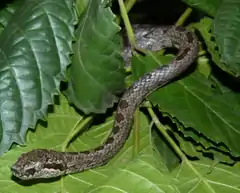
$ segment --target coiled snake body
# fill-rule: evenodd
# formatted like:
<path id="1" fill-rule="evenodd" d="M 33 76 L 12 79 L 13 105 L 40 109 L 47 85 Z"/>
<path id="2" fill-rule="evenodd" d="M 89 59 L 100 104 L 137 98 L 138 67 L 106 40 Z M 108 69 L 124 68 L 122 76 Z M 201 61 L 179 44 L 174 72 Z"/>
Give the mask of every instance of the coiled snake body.
<path id="1" fill-rule="evenodd" d="M 164 47 L 176 47 L 179 51 L 175 58 L 169 65 L 164 65 L 159 67 L 153 71 L 144 75 L 129 88 L 125 92 L 119 102 L 116 112 L 114 125 L 111 133 L 105 142 L 100 146 L 92 150 L 81 152 L 60 152 L 44 149 L 38 149 L 22 154 L 17 161 L 11 168 L 13 175 L 21 179 L 50 178 L 72 173 L 76 173 L 105 164 L 121 149 L 128 137 L 130 132 L 134 113 L 137 107 L 148 94 L 160 87 L 168 83 L 185 71 L 196 58 L 198 51 L 198 41 L 195 34 L 181 27 L 172 26 L 170 27 L 160 27 L 154 28 L 150 26 L 134 26 L 138 46 L 153 50 L 158 50 Z M 159 42 L 161 42 L 161 48 Z"/>

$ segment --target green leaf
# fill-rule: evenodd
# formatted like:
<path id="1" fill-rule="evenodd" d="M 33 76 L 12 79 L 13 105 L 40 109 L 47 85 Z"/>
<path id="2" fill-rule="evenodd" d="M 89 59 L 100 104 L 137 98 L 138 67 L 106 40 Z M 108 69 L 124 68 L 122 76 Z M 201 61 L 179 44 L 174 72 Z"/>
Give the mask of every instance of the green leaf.
<path id="1" fill-rule="evenodd" d="M 213 20 L 207 17 L 205 17 L 198 23 L 193 24 L 194 27 L 197 28 L 204 40 L 204 44 L 207 46 L 207 50 L 208 52 L 211 56 L 211 60 L 223 70 L 229 73 L 230 74 L 235 75 L 229 66 L 222 62 L 221 61 L 221 56 L 217 48 L 218 47 L 215 41 L 213 41 L 213 34 L 211 33 L 212 29 Z M 206 62 L 205 63 L 206 65 Z"/>
<path id="2" fill-rule="evenodd" d="M 14 3 L 9 5 L 4 7 L 4 8 L 0 10 L 0 24 L 3 26 L 0 26 L 5 28 L 7 26 L 8 22 L 11 18 L 16 9 L 17 8 L 21 5 L 20 4 L 19 2 L 21 1 L 17 1 Z"/>
<path id="3" fill-rule="evenodd" d="M 75 3 L 76 6 L 75 7 L 77 12 L 79 16 L 83 13 L 87 6 L 89 2 L 89 0 L 76 0 Z"/>
<path id="4" fill-rule="evenodd" d="M 0 191 L 7 192 L 25 192 L 30 191 L 35 193 L 40 192 L 44 193 L 45 192 L 58 192 L 55 190 L 59 188 L 59 183 L 45 183 L 47 184 L 42 183 L 35 186 L 28 187 L 24 186 L 30 182 L 21 182 L 15 178 L 11 179 L 11 175 L 10 168 L 11 166 L 21 154 L 35 148 L 51 148 L 60 150 L 62 144 L 66 137 L 70 131 L 78 121 L 82 119 L 80 115 L 76 113 L 74 109 L 69 107 L 68 101 L 62 97 L 60 99 L 60 105 L 54 105 L 54 113 L 49 113 L 47 127 L 45 127 L 44 121 L 42 124 L 38 124 L 35 132 L 29 131 L 27 135 L 27 147 L 21 147 L 15 148 L 5 154 L 1 157 L 0 168 L 0 172 L 4 171 L 0 177 L 2 179 L 8 180 L 0 184 L 6 187 Z M 20 183 L 15 182 L 14 179 Z"/>
<path id="5" fill-rule="evenodd" d="M 210 158 L 214 159 L 217 162 L 221 162 L 231 164 L 231 165 L 235 163 L 235 162 L 229 154 L 224 153 L 218 149 L 213 146 L 215 145 L 209 142 L 211 141 L 203 140 L 205 139 L 201 136 L 199 136 L 197 140 L 196 138 L 195 141 L 188 137 L 186 138 L 180 135 L 179 134 L 179 133 L 174 132 L 174 135 L 177 139 L 180 147 L 183 152 L 190 157 L 197 159 L 204 159 L 207 157 Z M 210 148 L 206 148 L 207 145 Z M 204 145 L 204 146 L 202 145 L 203 143 Z"/>
<path id="6" fill-rule="evenodd" d="M 224 143 L 230 150 L 233 156 L 240 156 L 240 150 L 239 142 L 240 134 L 240 107 L 239 94 L 231 91 L 222 93 L 220 90 L 212 88 L 213 83 L 196 71 L 195 72 L 158 90 L 148 97 L 151 102 L 158 105 L 162 112 L 166 112 L 171 117 L 176 117 L 183 125 L 191 130 L 192 128 L 217 144 L 220 143 Z M 148 56 L 144 58 L 139 56 L 133 60 L 133 74 L 135 78 L 140 77 L 143 73 L 148 72 L 162 64 L 168 63 L 172 57 L 162 56 L 152 57 Z M 181 131 L 187 136 L 191 133 L 189 132 Z M 192 131 L 191 135 L 195 135 Z M 227 102 L 231 100 L 231 103 Z"/>
<path id="7" fill-rule="evenodd" d="M 155 151 L 159 153 L 164 163 L 167 167 L 169 171 L 171 171 L 177 167 L 180 163 L 180 159 L 173 150 L 168 143 L 160 133 L 157 129 L 153 129 L 151 136 L 153 144 Z"/>
<path id="8" fill-rule="evenodd" d="M 219 52 L 218 52 L 216 43 L 212 40 L 212 36 L 213 36 L 211 33 L 212 28 L 212 24 L 213 20 L 207 17 L 201 19 L 199 23 L 194 24 L 194 27 L 197 28 L 201 35 L 204 39 L 204 42 L 207 47 L 207 51 L 211 54 L 211 58 L 214 62 L 217 65 L 222 69 L 226 71 L 229 71 L 226 65 L 220 62 L 220 57 Z"/>
<path id="9" fill-rule="evenodd" d="M 223 0 L 210 0 L 212 1 L 206 0 L 183 0 L 183 2 L 184 2 L 190 6 L 191 6 L 204 12 L 209 15 L 214 16 L 216 13 Z"/>
<path id="10" fill-rule="evenodd" d="M 225 63 L 229 70 L 230 71 L 236 76 L 240 76 L 240 40 L 239 36 L 240 26 L 240 1 L 238 0 L 224 0 L 216 15 L 214 20 L 213 33 L 216 39 L 216 42 L 219 47 L 219 51 L 221 55 L 221 62 Z"/>
<path id="11" fill-rule="evenodd" d="M 4 7 L 5 8 L 0 9 L 0 31 L 2 32 L 7 25 L 9 21 L 13 15 L 13 14 L 18 7 L 21 6 L 22 2 L 20 1 L 15 1 L 11 4 L 9 4 Z"/>
<path id="12" fill-rule="evenodd" d="M 0 155 L 7 151 L 13 142 L 23 144 L 26 131 L 29 127 L 34 128 L 37 120 L 42 119 L 46 116 L 46 110 L 49 104 L 53 104 L 53 95 L 58 93 L 60 81 L 64 79 L 65 75 L 65 69 L 70 62 L 69 55 L 71 51 L 72 40 L 74 27 L 75 17 L 73 10 L 73 0 L 43 0 L 38 2 L 30 0 L 24 0 L 21 5 L 14 13 L 0 37 L 0 94 L 0 109 L 1 113 L 0 138 Z"/>
<path id="13" fill-rule="evenodd" d="M 27 193 L 31 192 L 38 193 L 53 193 L 62 191 L 71 193 L 88 192 L 144 192 L 148 193 L 177 192 L 189 192 L 185 190 L 191 190 L 195 192 L 240 192 L 238 187 L 239 165 L 231 167 L 220 164 L 214 166 L 212 160 L 203 160 L 196 162 L 191 162 L 185 159 L 181 165 L 170 173 L 165 166 L 162 157 L 153 152 L 149 134 L 149 123 L 144 114 L 140 112 L 140 132 L 139 139 L 140 141 L 139 152 L 135 157 L 131 157 L 135 147 L 133 144 L 131 135 L 121 150 L 107 165 L 76 174 L 74 174 L 63 177 L 63 185 L 56 179 L 52 180 L 24 181 L 11 177 L 10 167 L 16 160 L 21 153 L 26 152 L 35 148 L 46 148 L 60 150 L 68 134 L 83 117 L 76 113 L 65 98 L 60 96 L 60 105 L 54 105 L 54 113 L 50 113 L 48 121 L 47 128 L 39 124 L 35 132 L 28 132 L 28 146 L 15 148 L 2 156 L 0 162 L 0 178 L 1 192 L 8 193 L 16 192 L 21 193 Z M 113 124 L 113 116 L 106 119 L 101 119 L 102 122 L 98 125 L 92 124 L 90 129 L 79 136 L 69 146 L 68 151 L 79 151 L 93 148 L 98 146 L 108 134 Z"/>
<path id="14" fill-rule="evenodd" d="M 5 181 L 1 180 L 0 181 L 5 188 L 0 190 L 5 192 L 3 193 L 14 192 L 35 192 L 33 193 L 42 192 L 58 192 L 60 188 L 60 183 L 58 182 L 46 183 L 48 184 L 41 183 L 31 186 L 21 186 L 26 185 L 30 183 L 29 182 L 20 181 L 15 178 L 16 182 L 11 179 L 10 167 L 21 153 L 28 151 L 35 148 L 48 148 L 61 151 L 61 147 L 65 139 L 68 134 L 82 118 L 81 116 L 74 111 L 74 108 L 70 107 L 68 102 L 64 97 L 60 97 L 60 105 L 54 105 L 54 113 L 49 114 L 47 128 L 40 124 L 37 127 L 36 132 L 28 132 L 27 139 L 28 137 L 28 142 L 27 147 L 21 147 L 13 149 L 7 153 L 1 158 L 0 165 L 0 179 L 5 179 Z M 131 135 L 130 138 L 119 153 L 105 166 L 96 168 L 96 169 L 64 177 L 64 189 L 68 192 L 74 193 L 74 192 L 78 193 L 80 188 L 82 192 L 87 192 L 96 186 L 101 186 L 111 180 L 113 175 L 118 176 L 117 170 L 120 168 L 124 168 L 128 165 L 132 163 L 132 153 L 133 149 Z M 102 123 L 98 125 L 93 124 L 90 130 L 84 133 L 70 144 L 68 151 L 79 151 L 93 148 L 99 146 L 100 144 L 109 133 L 112 128 L 113 122 L 113 117 L 109 117 L 107 120 L 101 119 Z M 141 112 L 140 121 L 141 119 L 140 138 L 141 143 L 139 149 L 141 151 L 149 153 L 149 149 L 148 126 L 148 122 L 145 116 Z M 30 184 L 35 182 L 33 180 Z"/>
<path id="15" fill-rule="evenodd" d="M 214 166 L 212 161 L 201 159 L 201 161 L 190 162 L 188 161 L 182 163 L 182 165 L 171 174 L 176 180 L 176 186 L 178 187 L 178 191 L 184 193 L 189 192 L 200 193 L 204 192 L 205 193 L 226 193 L 224 192 L 239 193 L 240 191 L 238 183 L 240 171 L 239 164 L 234 165 L 234 167 L 231 167 L 220 164 Z"/>
<path id="16" fill-rule="evenodd" d="M 77 107 L 85 113 L 89 113 L 93 112 L 97 113 L 101 113 L 105 112 L 107 108 L 112 107 L 113 103 L 117 101 L 115 94 L 118 93 L 124 89 L 124 81 L 125 75 L 123 59 L 122 60 L 121 51 L 122 45 L 120 36 L 116 34 L 121 30 L 113 21 L 115 17 L 109 8 L 105 8 L 100 1 L 90 0 L 88 5 L 81 17 L 79 25 L 76 34 L 77 40 L 74 46 L 74 52 L 73 61 L 69 73 L 70 78 L 69 82 L 69 86 L 66 94 L 69 100 Z"/>
<path id="17" fill-rule="evenodd" d="M 80 173 L 66 176 L 63 179 L 63 190 L 59 181 L 47 180 L 44 183 L 40 181 L 20 181 L 15 178 L 11 179 L 10 167 L 21 153 L 36 148 L 50 148 L 61 151 L 61 147 L 67 135 L 82 118 L 69 106 L 68 101 L 62 97 L 60 99 L 60 105 L 54 105 L 55 112 L 49 115 L 48 128 L 38 125 L 36 132 L 28 132 L 28 146 L 16 148 L 4 155 L 0 161 L 0 179 L 1 191 L 5 193 L 19 192 L 49 193 L 60 192 L 60 191 L 73 193 L 86 192 L 139 192 L 153 193 L 170 192 L 187 192 L 191 190 L 194 192 L 240 192 L 238 185 L 239 165 L 232 167 L 219 164 L 211 169 L 213 161 L 205 160 L 195 162 L 183 161 L 181 165 L 171 172 L 168 172 L 161 158 L 153 153 L 151 144 L 148 134 L 149 123 L 143 113 L 140 114 L 140 142 L 139 153 L 136 157 L 132 157 L 133 146 L 131 136 L 122 149 L 107 165 Z M 109 117 L 100 124 L 92 127 L 88 132 L 84 132 L 81 136 L 75 139 L 71 144 L 68 151 L 79 151 L 98 146 L 108 134 L 113 125 L 113 117 Z"/>

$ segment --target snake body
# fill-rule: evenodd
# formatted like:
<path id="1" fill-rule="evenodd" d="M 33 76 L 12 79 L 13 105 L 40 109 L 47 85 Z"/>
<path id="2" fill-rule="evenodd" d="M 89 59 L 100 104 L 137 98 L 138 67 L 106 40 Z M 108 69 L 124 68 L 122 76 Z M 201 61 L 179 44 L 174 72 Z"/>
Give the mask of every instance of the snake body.
<path id="1" fill-rule="evenodd" d="M 158 50 L 164 47 L 176 47 L 179 51 L 175 58 L 167 65 L 163 65 L 149 73 L 147 73 L 138 80 L 130 87 L 126 90 L 119 102 L 116 112 L 113 129 L 105 142 L 100 146 L 92 150 L 80 152 L 61 152 L 45 149 L 36 149 L 22 154 L 11 168 L 12 173 L 17 177 L 24 180 L 28 179 L 45 178 L 50 178 L 72 173 L 76 173 L 106 164 L 121 148 L 127 139 L 131 130 L 134 112 L 138 106 L 147 95 L 162 86 L 168 83 L 181 74 L 193 63 L 198 53 L 198 41 L 195 34 L 181 27 L 172 26 L 168 27 L 160 27 L 154 28 L 150 26 L 135 26 L 134 29 L 138 46 L 147 49 L 154 50 Z M 162 47 L 159 46 L 161 41 Z"/>

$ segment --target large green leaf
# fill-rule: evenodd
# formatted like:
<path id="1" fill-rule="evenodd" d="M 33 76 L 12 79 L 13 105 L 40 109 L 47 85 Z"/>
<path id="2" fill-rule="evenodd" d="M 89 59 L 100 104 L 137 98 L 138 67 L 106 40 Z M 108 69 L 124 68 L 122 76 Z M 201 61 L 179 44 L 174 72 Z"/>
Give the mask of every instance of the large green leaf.
<path id="1" fill-rule="evenodd" d="M 233 167 L 231 167 L 219 164 L 214 166 L 212 162 L 208 160 L 201 159 L 201 161 L 192 162 L 184 161 L 181 166 L 172 173 L 172 177 L 173 175 L 177 181 L 176 186 L 178 187 L 178 191 L 184 193 L 188 192 L 199 193 L 226 193 L 224 192 L 239 193 L 240 191 L 238 183 L 240 171 L 239 164 L 237 164 Z"/>
<path id="2" fill-rule="evenodd" d="M 5 193 L 10 192 L 26 192 L 28 191 L 37 193 L 38 192 L 56 192 L 60 189 L 59 182 L 55 182 L 45 184 L 41 183 L 34 186 L 20 186 L 18 183 L 25 185 L 30 182 L 21 182 L 15 178 L 16 182 L 11 181 L 11 173 L 9 168 L 16 160 L 20 154 L 35 148 L 49 148 L 57 150 L 60 150 L 63 143 L 68 134 L 82 118 L 80 115 L 75 112 L 73 108 L 69 106 L 68 102 L 64 97 L 60 97 L 60 105 L 54 105 L 54 113 L 50 114 L 49 113 L 47 129 L 39 124 L 35 132 L 28 132 L 28 143 L 27 147 L 22 147 L 16 148 L 10 151 L 3 156 L 0 162 L 0 179 L 6 179 L 10 180 L 6 182 L 1 181 L 6 188 L 0 190 Z M 68 176 L 64 178 L 64 185 L 67 192 L 78 193 L 80 188 L 84 192 L 90 189 L 94 186 L 102 185 L 112 178 L 114 168 L 122 168 L 131 163 L 132 155 L 132 148 L 133 150 L 131 136 L 126 145 L 122 149 L 120 153 L 106 166 L 100 167 L 94 170 Z M 107 120 L 102 120 L 102 124 L 94 126 L 86 133 L 84 133 L 73 142 L 68 149 L 70 151 L 80 151 L 96 147 L 100 144 L 111 129 L 113 124 L 113 117 L 109 117 Z M 141 142 L 140 151 L 144 151 L 148 144 L 149 139 L 147 134 L 148 132 L 147 128 L 148 122 L 143 114 L 141 114 L 141 129 L 140 138 Z M 119 175 L 116 171 L 115 176 Z M 7 188 L 7 184 L 11 186 Z"/>
<path id="3" fill-rule="evenodd" d="M 240 28 L 240 1 L 238 0 L 223 0 L 223 2 L 216 15 L 214 21 L 213 29 L 213 33 L 215 36 L 217 45 L 219 46 L 219 51 L 221 55 L 221 62 L 225 63 L 229 70 L 237 76 L 240 76 L 240 38 L 239 34 Z"/>
<path id="4" fill-rule="evenodd" d="M 1 27 L 6 27 L 8 23 L 16 9 L 17 8 L 21 5 L 21 3 L 20 5 L 21 1 L 17 1 L 13 3 L 12 3 L 0 10 L 0 21 Z"/>
<path id="5" fill-rule="evenodd" d="M 167 167 L 169 171 L 171 171 L 177 167 L 175 166 L 178 166 L 181 160 L 180 159 L 172 149 L 172 148 L 169 143 L 166 143 L 166 139 L 164 140 L 163 141 L 163 137 L 161 134 L 157 129 L 153 129 L 151 134 L 152 142 L 154 148 L 161 156 L 164 163 Z"/>
<path id="6" fill-rule="evenodd" d="M 161 110 L 168 113 L 170 117 L 175 117 L 186 127 L 194 128 L 199 133 L 204 134 L 209 139 L 217 143 L 224 143 L 230 150 L 234 156 L 240 156 L 240 150 L 239 142 L 240 134 L 240 121 L 239 117 L 240 107 L 239 94 L 231 91 L 222 93 L 220 90 L 211 86 L 215 84 L 207 79 L 197 71 L 189 75 L 166 86 L 153 93 L 149 98 L 154 104 L 158 104 Z M 158 64 L 167 63 L 173 57 L 159 56 L 157 60 L 155 60 L 157 56 L 153 57 L 149 56 L 145 58 L 141 57 L 136 57 L 133 61 L 133 73 L 135 78 L 140 76 L 144 73 L 150 71 L 158 66 Z M 194 135 L 196 134 L 188 132 L 184 135 Z M 182 132 L 186 132 L 183 129 Z"/>
<path id="7" fill-rule="evenodd" d="M 115 94 L 123 90 L 125 73 L 123 60 L 121 54 L 121 50 L 122 46 L 120 36 L 116 34 L 119 32 L 120 28 L 113 22 L 114 16 L 109 8 L 105 8 L 101 1 L 90 0 L 84 12 L 81 16 L 79 25 L 76 34 L 77 40 L 74 46 L 74 52 L 73 61 L 69 73 L 70 78 L 69 83 L 69 87 L 66 93 L 69 100 L 81 110 L 85 113 L 89 113 L 94 112 L 101 113 L 105 112 L 107 108 L 112 107 L 113 103 L 117 101 Z"/>
<path id="8" fill-rule="evenodd" d="M 1 119 L 0 132 L 0 154 L 7 151 L 14 141 L 19 144 L 23 144 L 26 131 L 29 127 L 34 128 L 37 120 L 45 117 L 48 105 L 53 103 L 53 95 L 58 92 L 60 81 L 64 79 L 65 70 L 70 61 L 69 56 L 71 49 L 74 26 L 75 16 L 73 9 L 73 0 L 44 0 L 40 1 L 26 0 L 16 10 L 2 33 L 0 37 L 0 94 L 0 115 Z"/>
<path id="9" fill-rule="evenodd" d="M 201 10 L 207 14 L 213 16 L 215 15 L 218 9 L 218 8 L 221 4 L 223 0 L 210 0 L 212 1 L 206 0 L 183 0 L 184 2 L 193 7 L 197 9 Z"/>
<path id="10" fill-rule="evenodd" d="M 107 165 L 87 171 L 81 173 L 69 175 L 64 177 L 62 187 L 60 182 L 55 180 L 21 181 L 15 178 L 11 178 L 11 173 L 9 168 L 16 160 L 20 154 L 35 148 L 49 148 L 57 150 L 61 150 L 61 146 L 69 133 L 82 118 L 71 106 L 70 108 L 68 102 L 64 97 L 60 97 L 60 105 L 54 105 L 54 113 L 49 114 L 48 127 L 46 128 L 40 125 L 35 132 L 28 132 L 28 140 L 29 144 L 25 147 L 18 147 L 4 154 L 0 161 L 0 177 L 1 193 L 26 193 L 30 192 L 39 193 L 51 193 L 60 192 L 61 186 L 64 192 L 74 193 L 85 192 L 122 192 L 133 193 L 138 192 L 145 193 L 163 193 L 161 192 L 171 193 L 180 192 L 185 193 L 191 190 L 193 193 L 204 192 L 218 193 L 221 192 L 240 192 L 238 178 L 240 169 L 238 165 L 232 167 L 219 164 L 211 169 L 213 162 L 210 160 L 204 160 L 196 162 L 191 162 L 187 160 L 183 160 L 182 164 L 171 172 L 167 170 L 161 157 L 156 155 L 152 150 L 149 134 L 149 123 L 143 113 L 140 113 L 140 133 L 139 138 L 140 142 L 139 151 L 137 155 L 133 158 L 133 152 L 136 147 L 132 142 L 132 135 L 122 149 Z M 70 151 L 79 151 L 88 149 L 98 146 L 108 134 L 113 124 L 113 117 L 109 117 L 98 125 L 93 125 L 89 131 L 84 133 L 73 141 L 68 149 Z"/>
<path id="11" fill-rule="evenodd" d="M 176 132 L 174 132 L 174 135 L 177 139 L 180 147 L 183 152 L 187 155 L 192 158 L 199 159 L 204 159 L 203 155 L 204 156 L 212 158 L 217 162 L 215 163 L 219 162 L 231 164 L 235 163 L 230 154 L 226 154 L 225 152 L 221 151 L 218 150 L 221 148 L 217 148 L 216 149 L 215 144 L 210 143 L 210 141 L 205 139 L 204 137 L 200 135 L 193 140 L 191 138 L 187 137 L 186 138 L 180 135 Z M 193 134 L 189 134 L 192 136 L 193 136 Z M 207 146 L 208 148 L 205 147 Z"/>
<path id="12" fill-rule="evenodd" d="M 220 57 L 220 55 L 217 49 L 217 46 L 215 41 L 213 41 L 213 34 L 211 33 L 212 29 L 212 24 L 213 20 L 207 17 L 206 17 L 202 19 L 201 20 L 199 23 L 195 23 L 194 26 L 195 27 L 197 28 L 201 35 L 204 39 L 204 42 L 207 47 L 207 50 L 211 56 L 211 60 L 222 69 L 227 72 L 231 73 L 231 70 L 225 64 L 221 62 Z"/>

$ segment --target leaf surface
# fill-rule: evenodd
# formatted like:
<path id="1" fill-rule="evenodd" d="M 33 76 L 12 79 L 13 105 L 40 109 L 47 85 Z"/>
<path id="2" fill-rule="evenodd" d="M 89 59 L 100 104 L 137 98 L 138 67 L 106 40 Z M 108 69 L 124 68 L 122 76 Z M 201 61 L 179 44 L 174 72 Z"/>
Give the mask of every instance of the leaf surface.
<path id="1" fill-rule="evenodd" d="M 220 89 L 216 88 L 212 88 L 213 83 L 198 72 L 196 71 L 185 77 L 181 77 L 181 79 L 159 89 L 149 96 L 149 100 L 155 104 L 159 105 L 160 109 L 171 117 L 176 118 L 186 127 L 190 129 L 181 131 L 186 135 L 184 136 L 195 136 L 194 132 L 187 132 L 188 130 L 192 131 L 194 130 L 216 143 L 224 143 L 231 151 L 234 156 L 240 156 L 240 150 L 239 142 L 240 134 L 240 105 L 239 94 L 232 91 L 222 93 Z M 166 56 L 160 56 L 156 59 L 156 57 L 149 56 L 145 58 L 141 57 L 136 57 L 133 62 L 133 72 L 135 78 L 141 76 L 143 73 L 148 72 L 159 65 L 168 63 L 172 57 Z M 227 102 L 231 100 L 231 103 Z"/>
<path id="2" fill-rule="evenodd" d="M 203 11 L 204 12 L 209 15 L 214 16 L 218 10 L 218 9 L 221 4 L 223 0 L 210 0 L 212 1 L 204 0 L 182 0 L 190 6 Z"/>
<path id="3" fill-rule="evenodd" d="M 79 25 L 76 34 L 77 40 L 74 45 L 74 50 L 73 61 L 69 73 L 70 78 L 69 85 L 66 95 L 71 102 L 77 107 L 85 113 L 104 113 L 106 109 L 113 106 L 113 103 L 119 99 L 115 95 L 123 90 L 124 86 L 124 80 L 125 76 L 124 65 L 121 53 L 122 44 L 120 36 L 116 34 L 120 31 L 120 27 L 116 25 L 113 21 L 115 17 L 109 8 L 105 8 L 100 1 L 90 0 L 84 12 L 81 16 Z"/>
<path id="4" fill-rule="evenodd" d="M 215 37 L 216 41 L 217 44 L 219 48 L 219 52 L 221 55 L 221 62 L 225 63 L 225 64 L 230 72 L 231 71 L 236 76 L 240 76 L 240 38 L 239 34 L 240 28 L 240 1 L 236 0 L 225 0 L 220 6 L 213 23 L 213 33 Z"/>
<path id="5" fill-rule="evenodd" d="M 0 104 L 0 115 L 1 119 L 0 130 L 0 154 L 6 152 L 13 143 L 23 144 L 26 131 L 29 127 L 34 128 L 37 120 L 45 118 L 48 105 L 53 103 L 53 95 L 58 93 L 60 81 L 65 78 L 65 71 L 67 66 L 70 62 L 69 56 L 71 49 L 75 17 L 73 9 L 73 0 L 45 0 L 39 1 L 25 0 L 17 9 L 6 26 L 0 37 Z"/>
<path id="6" fill-rule="evenodd" d="M 231 192 L 235 193 L 240 192 L 239 185 L 239 164 L 232 167 L 219 164 L 211 168 L 213 162 L 210 160 L 202 160 L 197 162 L 183 161 L 181 165 L 170 172 L 167 170 L 161 157 L 153 151 L 149 135 L 149 123 L 143 113 L 140 113 L 140 132 L 139 139 L 140 141 L 139 152 L 134 158 L 132 153 L 135 147 L 132 142 L 132 135 L 121 150 L 107 165 L 90 170 L 81 173 L 69 175 L 63 178 L 63 192 L 77 193 L 82 192 L 122 192 L 131 193 L 135 192 L 152 193 L 160 193 L 164 192 L 168 193 L 205 192 L 217 193 L 226 192 Z M 23 182 L 16 179 L 12 180 L 9 167 L 14 163 L 20 154 L 35 148 L 48 148 L 60 150 L 63 143 L 68 134 L 83 117 L 79 116 L 69 104 L 65 98 L 61 96 L 59 105 L 54 106 L 55 111 L 49 115 L 48 128 L 38 125 L 36 132 L 29 132 L 27 136 L 29 143 L 27 147 L 18 147 L 4 154 L 0 161 L 0 178 L 1 192 L 8 193 L 18 192 L 19 193 L 26 193 L 30 192 L 39 193 L 51 193 L 60 192 L 61 186 L 60 182 L 52 180 Z M 83 133 L 70 144 L 68 151 L 79 151 L 97 147 L 106 137 L 112 127 L 113 121 L 113 117 L 109 117 L 98 125 L 92 125 L 88 132 Z"/>

